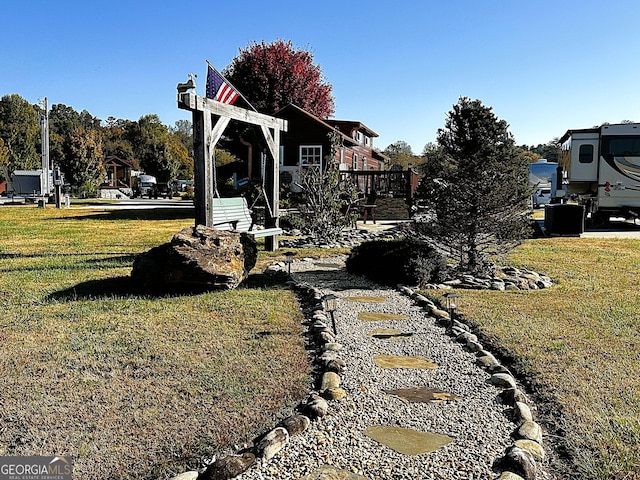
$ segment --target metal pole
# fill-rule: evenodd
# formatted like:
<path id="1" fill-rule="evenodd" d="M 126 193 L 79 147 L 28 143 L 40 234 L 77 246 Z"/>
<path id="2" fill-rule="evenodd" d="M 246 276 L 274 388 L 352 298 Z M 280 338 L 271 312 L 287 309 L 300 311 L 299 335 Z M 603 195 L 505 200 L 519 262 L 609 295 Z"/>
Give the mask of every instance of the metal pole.
<path id="1" fill-rule="evenodd" d="M 56 167 L 55 172 L 54 184 L 55 186 L 55 205 L 57 209 L 61 209 L 61 192 L 62 182 L 61 175 L 59 167 Z"/>
<path id="2" fill-rule="evenodd" d="M 49 154 L 49 127 L 48 104 L 48 100 L 46 96 L 43 101 L 44 107 L 44 114 L 40 115 L 41 138 L 42 142 L 42 156 L 41 161 L 42 171 L 41 192 L 42 197 L 44 198 L 48 196 L 51 190 L 51 172 Z"/>

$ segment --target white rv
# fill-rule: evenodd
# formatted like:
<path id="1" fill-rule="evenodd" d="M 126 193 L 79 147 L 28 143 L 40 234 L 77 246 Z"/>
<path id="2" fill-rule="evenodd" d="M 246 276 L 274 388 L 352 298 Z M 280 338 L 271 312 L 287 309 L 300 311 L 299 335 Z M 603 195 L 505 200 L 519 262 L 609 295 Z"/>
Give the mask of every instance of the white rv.
<path id="1" fill-rule="evenodd" d="M 605 222 L 613 215 L 628 218 L 637 218 L 640 214 L 640 124 L 611 124 L 589 129 L 567 131 L 561 139 L 562 147 L 559 161 L 563 169 L 565 195 L 578 199 L 578 203 L 585 206 L 585 212 L 594 224 Z"/>
<path id="2" fill-rule="evenodd" d="M 149 198 L 153 197 L 157 182 L 156 177 L 151 175 L 143 174 L 138 174 L 134 179 L 133 193 L 133 197 L 142 197 L 146 196 Z"/>

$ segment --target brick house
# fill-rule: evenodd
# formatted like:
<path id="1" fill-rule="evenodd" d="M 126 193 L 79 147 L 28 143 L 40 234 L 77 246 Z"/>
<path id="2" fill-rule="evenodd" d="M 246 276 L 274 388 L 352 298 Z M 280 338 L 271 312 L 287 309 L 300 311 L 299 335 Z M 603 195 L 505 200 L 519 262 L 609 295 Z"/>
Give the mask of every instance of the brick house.
<path id="1" fill-rule="evenodd" d="M 281 137 L 280 154 L 280 170 L 281 182 L 292 183 L 292 189 L 295 190 L 295 181 L 301 168 L 309 166 L 321 166 L 325 169 L 329 162 L 338 167 L 343 171 L 382 171 L 388 163 L 388 157 L 375 150 L 373 145 L 374 139 L 378 134 L 359 121 L 332 120 L 334 119 L 323 120 L 292 104 L 290 104 L 277 112 L 274 116 L 288 120 L 288 131 L 283 133 Z M 333 155 L 329 134 L 335 131 L 339 132 L 341 145 Z"/>

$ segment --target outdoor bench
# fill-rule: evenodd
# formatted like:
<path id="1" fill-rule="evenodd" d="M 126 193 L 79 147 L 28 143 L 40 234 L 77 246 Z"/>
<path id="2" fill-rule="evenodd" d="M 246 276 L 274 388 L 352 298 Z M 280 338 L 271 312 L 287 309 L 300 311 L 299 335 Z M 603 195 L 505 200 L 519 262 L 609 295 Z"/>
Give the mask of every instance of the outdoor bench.
<path id="1" fill-rule="evenodd" d="M 226 198 L 213 198 L 212 209 L 213 218 L 212 227 L 219 230 L 246 233 L 257 238 L 279 235 L 283 233 L 282 229 L 278 227 L 260 229 L 256 229 L 252 219 L 251 212 L 244 197 L 230 197 Z"/>

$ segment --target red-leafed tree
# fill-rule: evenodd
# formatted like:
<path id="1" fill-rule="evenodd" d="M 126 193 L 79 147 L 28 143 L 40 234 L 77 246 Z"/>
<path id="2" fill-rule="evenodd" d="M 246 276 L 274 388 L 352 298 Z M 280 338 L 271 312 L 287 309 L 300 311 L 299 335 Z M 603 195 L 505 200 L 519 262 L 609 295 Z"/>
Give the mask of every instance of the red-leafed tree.
<path id="1" fill-rule="evenodd" d="M 310 52 L 294 48 L 291 41 L 277 40 L 271 43 L 252 43 L 240 52 L 222 72 L 259 112 L 273 114 L 281 108 L 292 103 L 323 119 L 330 117 L 335 110 L 331 84 L 325 81 L 320 66 L 313 64 L 313 56 Z"/>

